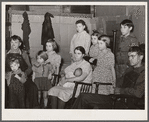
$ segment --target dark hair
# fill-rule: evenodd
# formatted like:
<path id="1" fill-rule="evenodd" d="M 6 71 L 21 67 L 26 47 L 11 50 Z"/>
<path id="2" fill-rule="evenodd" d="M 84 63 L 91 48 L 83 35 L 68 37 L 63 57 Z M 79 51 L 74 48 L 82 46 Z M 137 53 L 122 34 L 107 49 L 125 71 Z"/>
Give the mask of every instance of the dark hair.
<path id="1" fill-rule="evenodd" d="M 143 62 L 145 62 L 145 51 L 142 47 L 142 50 L 140 46 L 132 46 L 131 48 L 130 46 L 129 52 L 135 52 L 139 55 L 143 55 L 142 63 Z"/>
<path id="2" fill-rule="evenodd" d="M 84 30 L 88 33 L 89 33 L 88 27 L 87 26 L 85 22 L 86 21 L 81 20 L 77 20 L 75 24 L 79 24 L 80 23 L 85 26 Z"/>
<path id="3" fill-rule="evenodd" d="M 132 27 L 132 30 L 129 32 L 133 32 L 134 28 L 134 25 L 132 21 L 128 19 L 123 20 L 120 24 L 121 25 L 122 25 L 130 27 L 128 28 Z"/>
<path id="4" fill-rule="evenodd" d="M 54 51 L 57 51 L 58 47 L 56 41 L 52 39 L 50 39 L 45 43 L 48 44 L 46 43 L 51 43 Z"/>
<path id="5" fill-rule="evenodd" d="M 9 63 L 10 66 L 12 64 L 15 63 L 20 65 L 20 63 L 18 59 L 14 58 L 12 58 Z"/>
<path id="6" fill-rule="evenodd" d="M 38 55 L 39 56 L 45 61 L 48 59 L 48 56 L 46 52 L 41 50 L 37 53 L 36 59 Z"/>
<path id="7" fill-rule="evenodd" d="M 77 50 L 78 50 L 82 52 L 82 54 L 85 54 L 85 49 L 81 46 L 77 46 L 74 50 L 74 54 L 76 49 Z"/>
<path id="8" fill-rule="evenodd" d="M 98 39 L 103 41 L 104 42 L 105 42 L 107 47 L 110 47 L 110 37 L 106 35 L 101 35 Z"/>
<path id="9" fill-rule="evenodd" d="M 101 35 L 97 30 L 93 30 L 93 34 L 92 32 L 91 36 L 97 36 L 98 39 Z"/>
<path id="10" fill-rule="evenodd" d="M 12 37 L 11 35 L 10 42 L 13 40 L 14 41 L 19 40 L 19 41 L 21 44 L 19 47 L 22 51 L 25 47 L 22 40 L 19 36 L 15 35 L 13 35 Z"/>

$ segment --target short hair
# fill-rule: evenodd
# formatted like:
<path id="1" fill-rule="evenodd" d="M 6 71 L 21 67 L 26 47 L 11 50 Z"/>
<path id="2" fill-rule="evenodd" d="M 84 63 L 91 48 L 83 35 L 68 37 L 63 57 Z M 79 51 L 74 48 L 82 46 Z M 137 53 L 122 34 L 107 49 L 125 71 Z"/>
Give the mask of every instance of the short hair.
<path id="1" fill-rule="evenodd" d="M 110 37 L 106 35 L 101 35 L 98 39 L 103 41 L 104 42 L 105 42 L 107 47 L 110 47 Z"/>
<path id="2" fill-rule="evenodd" d="M 13 35 L 13 37 L 12 35 L 10 39 L 14 41 L 16 40 L 20 40 L 19 41 L 21 44 L 23 42 L 21 38 L 19 36 L 15 35 Z"/>
<path id="3" fill-rule="evenodd" d="M 14 58 L 13 57 L 10 61 L 9 65 L 11 66 L 13 63 L 19 64 L 20 66 L 20 63 L 18 59 Z"/>
<path id="4" fill-rule="evenodd" d="M 132 21 L 128 19 L 123 20 L 120 24 L 121 25 L 122 25 L 130 27 L 128 28 L 132 27 L 132 30 L 129 32 L 133 32 L 134 28 L 134 25 Z"/>
<path id="5" fill-rule="evenodd" d="M 145 62 L 145 52 L 142 48 L 141 50 L 141 47 L 137 46 L 134 46 L 130 47 L 128 52 L 135 52 L 139 55 L 143 55 L 142 63 L 143 62 Z"/>
<path id="6" fill-rule="evenodd" d="M 133 46 L 129 48 L 129 52 L 137 52 L 138 55 L 143 55 L 143 52 L 139 46 Z"/>
<path id="7" fill-rule="evenodd" d="M 81 46 L 77 46 L 74 50 L 74 54 L 76 49 L 77 50 L 78 50 L 82 52 L 82 54 L 85 54 L 85 49 Z"/>
<path id="8" fill-rule="evenodd" d="M 41 50 L 37 53 L 36 59 L 39 55 L 45 62 L 48 58 L 48 56 L 46 52 Z"/>
<path id="9" fill-rule="evenodd" d="M 97 36 L 98 39 L 101 35 L 97 30 L 93 30 L 93 34 L 92 32 L 91 36 Z"/>
<path id="10" fill-rule="evenodd" d="M 22 40 L 21 37 L 17 36 L 18 35 L 13 35 L 12 37 L 11 35 L 10 42 L 13 40 L 14 41 L 19 40 L 19 41 L 21 44 L 19 47 L 21 50 L 25 48 L 25 45 L 24 45 Z"/>
<path id="11" fill-rule="evenodd" d="M 52 39 L 50 39 L 45 43 L 48 44 L 46 43 L 51 43 L 54 51 L 56 51 L 58 47 L 56 41 Z"/>
<path id="12" fill-rule="evenodd" d="M 84 20 L 80 19 L 81 20 L 77 20 L 75 24 L 79 24 L 80 23 L 86 27 L 84 29 L 88 34 L 89 32 L 88 28 Z"/>

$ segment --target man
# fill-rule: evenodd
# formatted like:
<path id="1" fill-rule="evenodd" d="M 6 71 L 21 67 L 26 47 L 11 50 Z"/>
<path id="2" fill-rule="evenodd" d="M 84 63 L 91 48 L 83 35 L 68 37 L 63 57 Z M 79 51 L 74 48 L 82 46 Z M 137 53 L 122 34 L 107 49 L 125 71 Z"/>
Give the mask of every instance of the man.
<path id="1" fill-rule="evenodd" d="M 134 46 L 129 49 L 128 55 L 131 67 L 128 69 L 126 71 L 123 76 L 119 79 L 117 79 L 116 89 L 115 87 L 114 89 L 114 93 L 117 95 L 115 96 L 119 95 L 123 96 L 125 95 L 129 96 L 128 103 L 128 108 L 135 108 L 135 102 L 138 104 L 143 104 L 144 106 L 144 99 L 140 99 L 143 98 L 144 98 L 145 90 L 145 71 L 144 62 L 142 61 L 144 57 L 144 53 L 143 53 L 142 49 L 137 46 Z M 76 108 L 81 109 L 92 108 L 95 106 L 93 105 L 98 105 L 98 108 L 112 108 L 112 104 L 113 100 L 112 100 L 110 95 L 102 95 L 98 94 L 84 93 L 85 94 L 80 94 L 80 95 L 77 99 L 72 107 L 74 109 Z M 120 99 L 125 101 L 125 99 L 122 98 Z"/>

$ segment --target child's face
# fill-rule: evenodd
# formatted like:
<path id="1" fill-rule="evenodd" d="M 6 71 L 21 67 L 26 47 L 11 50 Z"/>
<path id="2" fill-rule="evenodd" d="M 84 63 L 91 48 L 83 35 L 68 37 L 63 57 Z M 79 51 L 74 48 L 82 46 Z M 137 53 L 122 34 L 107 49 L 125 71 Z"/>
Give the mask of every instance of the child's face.
<path id="1" fill-rule="evenodd" d="M 98 37 L 96 36 L 91 36 L 91 40 L 93 44 L 94 45 L 98 43 Z"/>
<path id="2" fill-rule="evenodd" d="M 41 64 L 42 63 L 44 62 L 44 59 L 39 56 L 37 56 L 37 62 Z"/>
<path id="3" fill-rule="evenodd" d="M 99 49 L 99 50 L 103 50 L 107 48 L 106 45 L 106 43 L 104 41 L 100 40 L 98 41 Z"/>
<path id="4" fill-rule="evenodd" d="M 52 43 L 46 43 L 46 50 L 49 51 L 53 51 L 53 48 Z"/>
<path id="5" fill-rule="evenodd" d="M 20 65 L 17 63 L 13 62 L 10 66 L 11 70 L 13 71 L 17 71 L 18 70 Z"/>
<path id="6" fill-rule="evenodd" d="M 14 49 L 18 49 L 21 44 L 19 40 L 11 40 L 11 48 Z"/>
<path id="7" fill-rule="evenodd" d="M 80 23 L 78 23 L 77 25 L 76 23 L 76 28 L 78 32 L 80 32 L 84 31 L 85 27 L 85 26 Z"/>
<path id="8" fill-rule="evenodd" d="M 123 36 L 125 36 L 129 35 L 129 34 L 132 29 L 132 27 L 128 27 L 127 25 L 121 25 L 121 29 L 120 29 Z"/>

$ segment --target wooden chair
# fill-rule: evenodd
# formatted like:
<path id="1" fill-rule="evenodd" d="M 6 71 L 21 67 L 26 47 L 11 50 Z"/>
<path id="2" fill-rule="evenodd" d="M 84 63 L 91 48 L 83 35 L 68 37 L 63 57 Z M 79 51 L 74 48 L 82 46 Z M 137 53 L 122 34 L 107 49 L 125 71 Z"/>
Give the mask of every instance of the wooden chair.
<path id="1" fill-rule="evenodd" d="M 79 85 L 80 87 L 80 89 L 79 94 L 82 93 L 91 93 L 92 84 L 91 83 L 77 82 L 74 81 L 75 85 L 73 92 L 72 98 L 66 103 L 65 109 L 70 109 L 76 99 L 75 95 L 76 97 L 76 93 L 77 91 Z M 80 86 L 80 85 L 81 85 L 82 86 Z"/>
<path id="2" fill-rule="evenodd" d="M 52 82 L 52 86 L 56 86 L 59 82 L 59 78 L 62 77 L 58 74 L 57 76 L 57 74 L 53 74 Z"/>
<path id="3" fill-rule="evenodd" d="M 91 93 L 92 91 L 92 84 L 90 83 L 79 82 L 75 82 L 74 81 L 75 85 L 72 97 L 68 102 L 66 106 L 67 110 L 68 108 L 72 108 L 71 107 L 75 101 L 77 99 L 75 98 L 77 90 L 79 85 L 81 85 L 81 87 L 79 93 L 79 94 L 84 93 Z M 98 89 L 99 85 L 112 85 L 112 83 L 106 83 L 94 82 L 94 83 L 96 86 L 95 90 L 95 94 L 98 94 Z M 96 104 L 92 106 L 96 106 L 93 108 L 98 108 L 98 105 L 100 104 Z"/>

